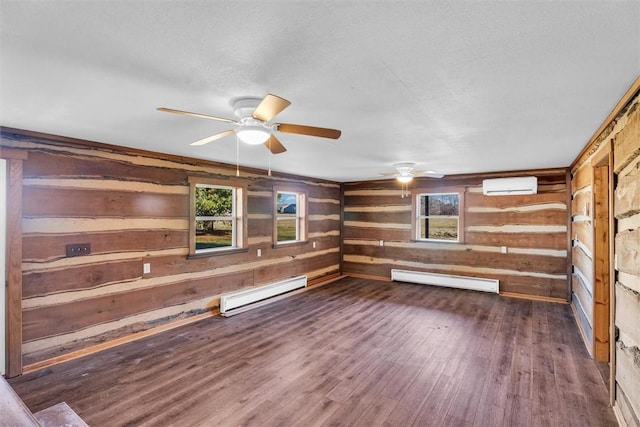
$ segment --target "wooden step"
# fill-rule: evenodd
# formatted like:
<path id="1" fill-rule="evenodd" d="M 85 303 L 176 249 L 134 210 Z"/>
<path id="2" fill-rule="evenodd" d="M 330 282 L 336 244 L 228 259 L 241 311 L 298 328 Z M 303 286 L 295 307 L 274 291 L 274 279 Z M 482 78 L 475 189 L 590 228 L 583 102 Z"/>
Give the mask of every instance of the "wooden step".
<path id="1" fill-rule="evenodd" d="M 38 426 L 40 425 L 29 409 L 4 378 L 0 374 L 0 414 L 3 414 L 0 418 L 0 427 L 19 426 Z"/>
<path id="2" fill-rule="evenodd" d="M 40 411 L 34 414 L 41 427 L 58 427 L 62 426 L 69 427 L 89 427 L 64 401 L 55 405 Z"/>

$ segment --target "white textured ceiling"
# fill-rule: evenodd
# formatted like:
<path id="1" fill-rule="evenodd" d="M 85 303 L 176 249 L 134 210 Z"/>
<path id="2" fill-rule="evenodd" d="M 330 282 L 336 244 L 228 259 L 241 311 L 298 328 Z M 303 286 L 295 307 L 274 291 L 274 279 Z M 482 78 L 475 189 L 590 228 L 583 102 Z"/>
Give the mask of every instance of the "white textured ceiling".
<path id="1" fill-rule="evenodd" d="M 270 158 L 273 170 L 340 181 L 377 179 L 399 161 L 414 161 L 418 168 L 453 174 L 568 166 L 640 72 L 640 1 L 489 1 L 375 2 L 353 1 L 11 1 L 1 0 L 1 125 L 228 163 L 236 163 L 236 137 L 229 137 L 198 148 L 189 143 L 231 127 L 223 123 L 155 111 L 162 106 L 233 118 L 228 101 L 236 96 L 276 94 L 293 102 L 275 121 L 342 129 L 343 135 L 338 141 L 288 134 L 278 135 L 288 152 Z M 267 169 L 269 154 L 263 146 L 240 146 L 240 164 Z"/>

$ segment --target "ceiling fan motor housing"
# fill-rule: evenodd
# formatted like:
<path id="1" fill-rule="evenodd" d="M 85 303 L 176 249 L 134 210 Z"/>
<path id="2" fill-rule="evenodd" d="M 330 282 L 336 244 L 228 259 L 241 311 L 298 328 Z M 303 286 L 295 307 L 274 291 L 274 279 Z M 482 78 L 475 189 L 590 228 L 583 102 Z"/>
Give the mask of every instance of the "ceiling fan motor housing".
<path id="1" fill-rule="evenodd" d="M 236 117 L 241 120 L 247 118 L 251 118 L 255 110 L 262 100 L 262 98 L 245 96 L 246 97 L 238 97 L 231 100 L 230 104 L 233 109 L 233 112 Z"/>
<path id="2" fill-rule="evenodd" d="M 414 168 L 415 167 L 415 163 L 408 162 L 404 162 L 402 163 L 397 163 L 393 165 L 397 170 L 401 176 L 410 176 L 411 172 Z"/>

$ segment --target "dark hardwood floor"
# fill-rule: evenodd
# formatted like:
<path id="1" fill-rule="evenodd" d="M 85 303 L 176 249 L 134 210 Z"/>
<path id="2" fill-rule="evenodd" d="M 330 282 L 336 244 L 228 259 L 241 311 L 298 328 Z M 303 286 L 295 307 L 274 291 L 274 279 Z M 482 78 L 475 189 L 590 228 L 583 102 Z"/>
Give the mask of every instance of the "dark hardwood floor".
<path id="1" fill-rule="evenodd" d="M 586 353 L 567 305 L 506 298 L 497 295 L 435 287 L 347 278 L 229 318 L 215 317 L 9 381 L 33 412 L 65 401 L 91 426 L 353 426 L 617 426 L 608 401 L 607 390 L 595 364 Z"/>

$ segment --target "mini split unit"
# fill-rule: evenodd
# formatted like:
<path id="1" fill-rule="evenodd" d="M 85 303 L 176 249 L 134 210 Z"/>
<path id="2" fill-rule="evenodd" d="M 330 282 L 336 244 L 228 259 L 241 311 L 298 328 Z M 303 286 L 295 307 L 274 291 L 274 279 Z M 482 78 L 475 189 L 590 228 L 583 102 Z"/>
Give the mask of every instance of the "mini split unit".
<path id="1" fill-rule="evenodd" d="M 528 195 L 537 193 L 537 177 L 512 177 L 508 178 L 488 179 L 483 180 L 483 195 Z"/>

